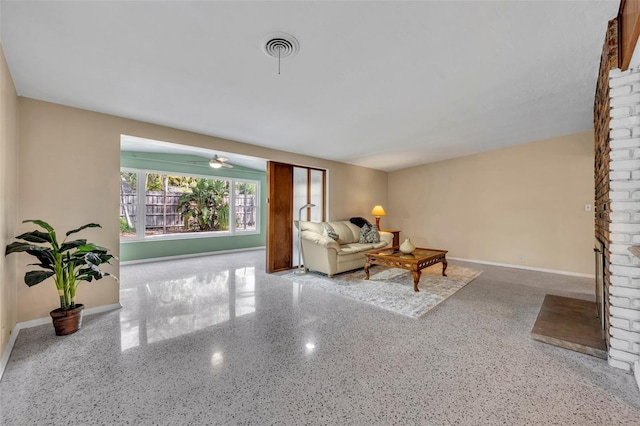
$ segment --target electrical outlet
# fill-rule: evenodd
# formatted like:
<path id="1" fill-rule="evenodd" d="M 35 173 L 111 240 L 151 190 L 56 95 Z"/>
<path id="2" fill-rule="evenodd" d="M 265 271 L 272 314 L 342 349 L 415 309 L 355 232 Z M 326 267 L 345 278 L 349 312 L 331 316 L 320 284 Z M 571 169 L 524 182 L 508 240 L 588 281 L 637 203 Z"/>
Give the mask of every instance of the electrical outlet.
<path id="1" fill-rule="evenodd" d="M 592 210 L 592 205 L 590 204 L 585 204 L 584 209 L 585 212 L 591 212 Z"/>
<path id="2" fill-rule="evenodd" d="M 525 261 L 525 257 L 521 255 L 519 258 L 520 263 L 521 262 L 524 262 Z"/>

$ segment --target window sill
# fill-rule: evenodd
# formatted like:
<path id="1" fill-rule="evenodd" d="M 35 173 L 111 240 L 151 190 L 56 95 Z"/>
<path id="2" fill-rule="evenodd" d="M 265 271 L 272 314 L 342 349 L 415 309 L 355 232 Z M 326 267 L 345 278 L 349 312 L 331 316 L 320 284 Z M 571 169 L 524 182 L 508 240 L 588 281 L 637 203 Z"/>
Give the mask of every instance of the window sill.
<path id="1" fill-rule="evenodd" d="M 227 231 L 218 231 L 194 233 L 168 234 L 148 236 L 142 238 L 134 237 L 128 237 L 124 238 L 120 237 L 120 243 L 134 243 L 147 242 L 160 241 L 183 240 L 207 238 L 230 237 L 235 237 L 247 235 L 258 235 L 261 233 L 257 231 L 237 231 L 234 233 Z"/>

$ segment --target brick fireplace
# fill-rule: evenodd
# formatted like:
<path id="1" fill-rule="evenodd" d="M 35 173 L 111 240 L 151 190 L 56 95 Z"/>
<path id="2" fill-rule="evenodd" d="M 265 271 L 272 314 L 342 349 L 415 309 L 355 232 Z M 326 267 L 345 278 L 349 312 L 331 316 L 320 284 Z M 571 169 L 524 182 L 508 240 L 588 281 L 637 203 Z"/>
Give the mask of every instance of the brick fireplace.
<path id="1" fill-rule="evenodd" d="M 638 370 L 640 355 L 640 259 L 630 252 L 629 248 L 635 245 L 640 245 L 640 69 L 632 69 L 622 72 L 616 67 L 609 72 L 610 106 L 609 158 L 610 162 L 609 185 L 609 277 L 609 363 L 613 366 L 627 370 Z"/>
<path id="2" fill-rule="evenodd" d="M 602 247 L 602 270 L 603 293 L 596 296 L 603 301 L 604 329 L 608 346 L 608 361 L 611 366 L 634 373 L 640 385 L 640 258 L 632 253 L 636 246 L 640 247 L 640 68 L 621 71 L 618 67 L 618 28 L 616 20 L 612 20 L 609 24 L 602 56 L 594 109 L 595 145 L 595 234 L 598 246 Z"/>

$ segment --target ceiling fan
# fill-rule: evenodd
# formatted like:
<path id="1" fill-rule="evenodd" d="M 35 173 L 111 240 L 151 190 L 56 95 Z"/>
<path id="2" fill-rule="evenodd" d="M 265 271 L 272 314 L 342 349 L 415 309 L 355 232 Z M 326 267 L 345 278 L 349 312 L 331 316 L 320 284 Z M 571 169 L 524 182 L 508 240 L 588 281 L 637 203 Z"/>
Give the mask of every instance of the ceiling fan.
<path id="1" fill-rule="evenodd" d="M 216 154 L 213 158 L 209 160 L 209 165 L 213 168 L 233 168 L 233 165 L 227 163 L 228 159 L 224 157 L 220 157 Z"/>
<path id="2" fill-rule="evenodd" d="M 229 168 L 227 169 L 233 168 L 233 165 L 227 163 L 228 159 L 224 157 L 220 157 L 216 154 L 213 158 L 211 158 L 208 162 L 210 166 L 211 167 L 215 169 L 222 168 Z M 192 162 L 195 163 L 204 162 L 206 161 L 198 161 L 196 162 Z"/>

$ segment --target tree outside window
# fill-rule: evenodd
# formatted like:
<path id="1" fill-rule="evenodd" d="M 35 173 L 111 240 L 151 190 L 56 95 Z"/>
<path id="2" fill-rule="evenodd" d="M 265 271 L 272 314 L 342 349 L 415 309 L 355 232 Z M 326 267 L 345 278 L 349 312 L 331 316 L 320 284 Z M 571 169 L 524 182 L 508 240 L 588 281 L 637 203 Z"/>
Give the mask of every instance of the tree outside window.
<path id="1" fill-rule="evenodd" d="M 220 231 L 229 229 L 229 206 L 228 202 L 229 192 L 229 181 L 206 179 L 198 179 L 192 187 L 180 197 L 177 209 L 181 216 L 183 221 L 184 228 L 195 231 Z"/>

